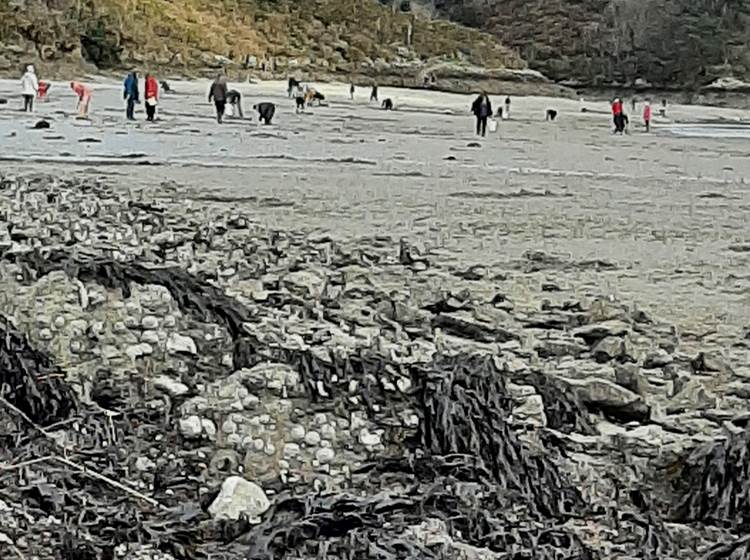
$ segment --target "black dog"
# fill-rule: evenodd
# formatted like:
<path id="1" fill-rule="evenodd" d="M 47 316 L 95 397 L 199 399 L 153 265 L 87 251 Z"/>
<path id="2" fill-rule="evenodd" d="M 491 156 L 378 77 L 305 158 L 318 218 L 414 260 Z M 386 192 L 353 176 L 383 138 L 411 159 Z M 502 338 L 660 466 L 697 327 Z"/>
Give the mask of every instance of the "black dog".
<path id="1" fill-rule="evenodd" d="M 259 120 L 266 125 L 270 125 L 273 117 L 275 113 L 275 104 L 268 102 L 264 102 L 253 106 L 253 109 L 259 113 Z"/>
<path id="2" fill-rule="evenodd" d="M 305 97 L 300 95 L 295 98 L 296 108 L 296 112 L 304 111 L 305 107 Z"/>
<path id="3" fill-rule="evenodd" d="M 546 119 L 544 120 L 551 121 L 555 121 L 555 120 L 557 116 L 557 111 L 553 109 L 548 109 L 546 112 Z"/>
<path id="4" fill-rule="evenodd" d="M 173 91 L 167 81 L 161 81 L 160 84 L 161 88 L 164 93 L 172 93 Z"/>
<path id="5" fill-rule="evenodd" d="M 391 99 L 387 98 L 382 102 L 381 107 L 385 110 L 393 110 L 393 103 Z"/>

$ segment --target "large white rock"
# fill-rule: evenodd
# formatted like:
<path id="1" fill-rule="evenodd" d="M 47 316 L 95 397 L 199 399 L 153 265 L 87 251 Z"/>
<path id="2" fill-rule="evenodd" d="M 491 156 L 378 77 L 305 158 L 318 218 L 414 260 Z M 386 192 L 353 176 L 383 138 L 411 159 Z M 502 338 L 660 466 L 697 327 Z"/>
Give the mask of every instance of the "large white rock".
<path id="1" fill-rule="evenodd" d="M 200 436 L 202 432 L 201 418 L 196 415 L 192 415 L 180 420 L 179 425 L 180 431 L 182 435 L 188 438 L 196 438 Z"/>
<path id="2" fill-rule="evenodd" d="M 163 391 L 173 397 L 181 396 L 189 392 L 188 386 L 166 375 L 160 375 L 153 379 L 153 383 L 154 387 Z"/>
<path id="3" fill-rule="evenodd" d="M 181 335 L 177 333 L 171 333 L 167 341 L 167 350 L 171 353 L 182 353 L 197 354 L 197 348 L 194 340 L 190 337 Z"/>
<path id="4" fill-rule="evenodd" d="M 261 515 L 269 509 L 270 503 L 262 488 L 256 484 L 238 476 L 231 476 L 225 480 L 218 495 L 209 508 L 209 512 L 216 520 L 237 520 L 244 515 L 250 523 L 258 523 Z"/>

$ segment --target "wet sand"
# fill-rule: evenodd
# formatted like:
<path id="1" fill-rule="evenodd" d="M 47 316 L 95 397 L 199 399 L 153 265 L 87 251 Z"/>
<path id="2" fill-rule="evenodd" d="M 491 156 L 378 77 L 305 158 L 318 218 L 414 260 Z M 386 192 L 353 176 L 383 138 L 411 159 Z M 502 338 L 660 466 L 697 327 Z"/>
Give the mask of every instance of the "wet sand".
<path id="1" fill-rule="evenodd" d="M 359 88 L 352 104 L 345 84 L 320 85 L 331 105 L 296 114 L 281 82 L 233 85 L 244 94 L 246 120 L 230 119 L 219 127 L 205 98 L 208 83 L 172 83 L 178 93 L 162 97 L 157 124 L 146 123 L 142 105 L 135 124 L 125 122 L 120 84 L 104 83 L 96 85 L 90 122 L 74 120 L 75 99 L 63 84 L 53 84 L 50 102 L 39 104 L 35 116 L 20 114 L 15 82 L 2 81 L 0 93 L 10 104 L 0 106 L 0 166 L 6 171 L 40 171 L 101 177 L 110 183 L 157 196 L 162 182 L 175 182 L 183 189 L 187 205 L 229 205 L 245 210 L 270 227 L 302 230 L 344 239 L 378 235 L 404 237 L 445 263 L 463 267 L 479 263 L 488 265 L 495 286 L 533 307 L 543 298 L 561 300 L 570 295 L 609 295 L 670 320 L 686 332 L 736 338 L 745 325 L 750 306 L 748 266 L 750 246 L 745 224 L 750 204 L 746 181 L 750 167 L 745 140 L 739 138 L 687 137 L 675 132 L 674 123 L 716 119 L 738 121 L 749 116 L 744 111 L 697 107 L 670 106 L 669 121 L 657 118 L 652 134 L 645 134 L 632 114 L 630 136 L 612 136 L 606 103 L 586 103 L 595 113 L 581 114 L 578 101 L 544 98 L 514 98 L 512 120 L 501 122 L 497 133 L 483 139 L 473 136 L 473 118 L 468 113 L 471 96 L 380 88 L 380 98 L 392 97 L 398 110 L 389 113 L 367 103 L 369 89 Z M 513 263 L 530 250 L 557 256 L 567 265 L 543 266 L 532 272 L 515 270 Z M 273 126 L 259 125 L 250 107 L 261 100 L 278 103 Z M 51 118 L 51 130 L 30 129 L 41 117 Z M 558 122 L 544 122 L 546 108 L 558 109 Z M 542 290 L 552 282 L 560 291 Z"/>

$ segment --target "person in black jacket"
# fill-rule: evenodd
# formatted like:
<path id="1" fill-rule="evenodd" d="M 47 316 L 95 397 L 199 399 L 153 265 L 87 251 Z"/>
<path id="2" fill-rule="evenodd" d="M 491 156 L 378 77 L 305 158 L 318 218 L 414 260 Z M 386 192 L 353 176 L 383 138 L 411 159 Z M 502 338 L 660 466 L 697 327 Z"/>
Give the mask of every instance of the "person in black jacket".
<path id="1" fill-rule="evenodd" d="M 476 125 L 476 133 L 484 137 L 486 134 L 487 119 L 492 115 L 492 108 L 490 99 L 484 91 L 482 94 L 477 97 L 472 105 L 471 111 L 475 116 L 477 120 Z"/>
<path id="2" fill-rule="evenodd" d="M 253 109 L 257 111 L 259 115 L 259 120 L 266 125 L 270 125 L 273 117 L 275 113 L 275 104 L 268 102 L 263 102 L 253 106 Z"/>
<path id="3" fill-rule="evenodd" d="M 226 78 L 223 74 L 219 74 L 216 79 L 212 84 L 209 93 L 208 100 L 209 102 L 213 101 L 216 107 L 217 121 L 221 125 L 226 106 L 228 91 L 227 82 Z"/>

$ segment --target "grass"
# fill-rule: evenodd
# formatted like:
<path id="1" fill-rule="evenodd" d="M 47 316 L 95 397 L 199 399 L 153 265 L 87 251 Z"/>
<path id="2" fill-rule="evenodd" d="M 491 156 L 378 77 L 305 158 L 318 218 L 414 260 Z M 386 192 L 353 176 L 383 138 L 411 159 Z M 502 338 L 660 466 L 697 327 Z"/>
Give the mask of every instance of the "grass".
<path id="1" fill-rule="evenodd" d="M 391 63 L 401 60 L 457 59 L 478 65 L 515 68 L 523 67 L 522 60 L 490 35 L 442 21 L 419 18 L 411 14 L 396 12 L 374 0 L 311 0 L 306 3 L 280 0 L 38 0 L 23 10 L 13 8 L 9 0 L 0 0 L 0 41 L 34 43 L 42 60 L 53 60 L 67 52 L 74 57 L 80 52 L 100 67 L 121 67 L 133 62 L 185 68 L 209 65 L 215 54 L 241 64 L 249 55 L 260 59 L 275 57 L 280 61 L 296 59 L 300 66 L 309 65 L 347 72 L 359 69 L 366 62 L 379 60 Z M 407 31 L 411 25 L 411 47 L 407 49 Z"/>

